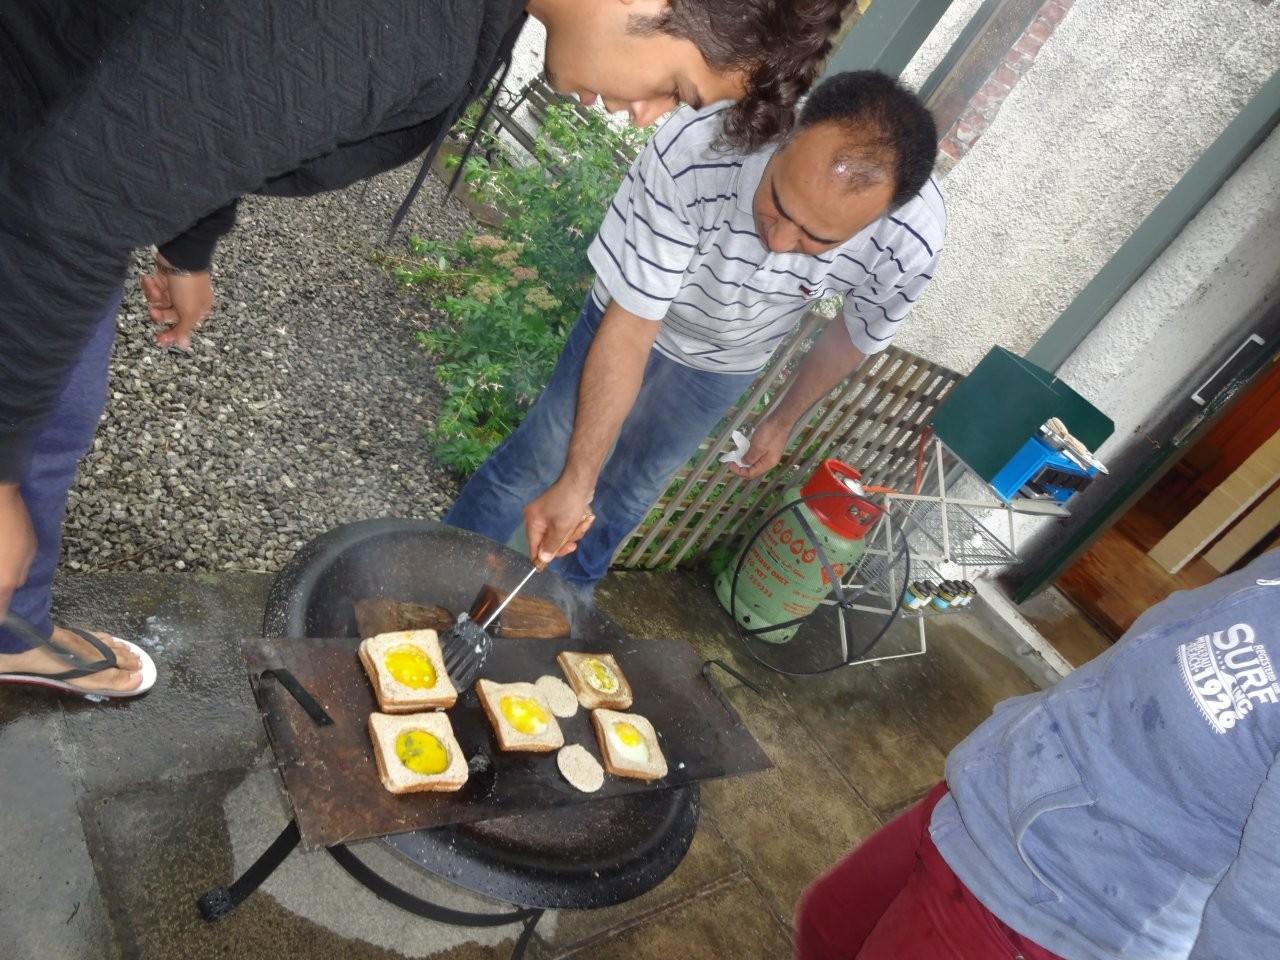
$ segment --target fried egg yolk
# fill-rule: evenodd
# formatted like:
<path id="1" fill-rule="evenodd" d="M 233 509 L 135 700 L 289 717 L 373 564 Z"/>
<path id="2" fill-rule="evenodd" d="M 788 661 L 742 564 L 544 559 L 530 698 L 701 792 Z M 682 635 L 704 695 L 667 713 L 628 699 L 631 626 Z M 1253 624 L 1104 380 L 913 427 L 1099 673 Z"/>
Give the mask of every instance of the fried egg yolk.
<path id="1" fill-rule="evenodd" d="M 437 681 L 437 673 L 432 661 L 420 647 L 407 644 L 390 649 L 385 656 L 384 661 L 388 673 L 399 683 L 412 689 L 429 689 L 435 686 Z"/>
<path id="2" fill-rule="evenodd" d="M 601 693 L 610 694 L 617 692 L 620 686 L 617 675 L 609 665 L 596 658 L 586 658 L 580 662 L 579 668 L 585 680 L 592 688 Z"/>
<path id="3" fill-rule="evenodd" d="M 425 731 L 419 730 L 405 730 L 396 737 L 395 748 L 397 756 L 405 767 L 418 774 L 433 775 L 442 773 L 449 767 L 449 756 L 447 750 L 437 737 Z"/>
<path id="4" fill-rule="evenodd" d="M 617 755 L 635 763 L 642 764 L 648 763 L 650 756 L 649 747 L 645 737 L 634 725 L 626 722 L 616 722 L 610 727 L 609 736 Z"/>
<path id="5" fill-rule="evenodd" d="M 529 697 L 505 696 L 500 699 L 500 710 L 505 719 L 513 728 L 521 733 L 532 736 L 538 736 L 546 730 L 550 721 L 549 715 L 539 702 Z"/>

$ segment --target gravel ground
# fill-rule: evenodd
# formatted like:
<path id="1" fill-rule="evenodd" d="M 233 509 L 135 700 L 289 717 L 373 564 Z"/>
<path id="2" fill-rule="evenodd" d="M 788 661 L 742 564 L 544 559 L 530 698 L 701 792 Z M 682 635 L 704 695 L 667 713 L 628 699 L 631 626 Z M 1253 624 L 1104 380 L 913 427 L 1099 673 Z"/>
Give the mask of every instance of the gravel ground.
<path id="1" fill-rule="evenodd" d="M 136 255 L 119 320 L 107 413 L 71 496 L 63 546 L 65 569 L 81 571 L 273 571 L 282 565 L 302 542 L 350 520 L 388 515 L 438 517 L 457 494 L 457 479 L 433 460 L 426 433 L 439 397 L 429 359 L 415 342 L 415 332 L 434 322 L 429 308 L 406 297 L 370 257 L 416 170 L 404 167 L 351 189 L 306 200 L 248 198 L 241 204 L 239 227 L 221 245 L 215 264 L 216 311 L 195 339 L 191 353 L 156 348 L 137 277 L 150 263 L 150 252 Z M 453 200 L 442 206 L 443 187 L 429 178 L 401 235 L 442 236 L 457 232 L 469 222 L 467 212 Z"/>

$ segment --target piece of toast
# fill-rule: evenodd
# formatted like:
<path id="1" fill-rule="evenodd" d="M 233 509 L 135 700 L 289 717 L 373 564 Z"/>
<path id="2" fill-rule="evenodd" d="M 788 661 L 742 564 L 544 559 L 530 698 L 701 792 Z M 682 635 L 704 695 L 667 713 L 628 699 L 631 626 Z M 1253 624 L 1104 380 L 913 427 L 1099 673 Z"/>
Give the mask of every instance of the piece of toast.
<path id="1" fill-rule="evenodd" d="M 606 771 L 613 775 L 643 780 L 656 780 L 667 776 L 668 768 L 655 731 L 649 720 L 638 714 L 618 712 L 606 709 L 592 710 L 592 720 Z M 617 723 L 629 724 L 640 736 L 648 757 L 642 759 L 624 754 L 623 747 L 611 734 L 612 727 Z"/>
<path id="2" fill-rule="evenodd" d="M 383 633 L 428 629 L 444 632 L 453 626 L 455 621 L 453 615 L 443 607 L 430 606 L 384 598 L 365 598 L 354 602 L 355 615 L 359 637 L 368 638 Z"/>
<path id="3" fill-rule="evenodd" d="M 557 655 L 557 661 L 582 706 L 589 710 L 601 709 L 627 710 L 633 702 L 632 690 L 614 657 L 608 654 L 564 652 Z M 586 661 L 599 661 L 617 679 L 617 690 L 603 690 L 592 684 Z"/>
<path id="4" fill-rule="evenodd" d="M 502 684 L 480 678 L 476 686 L 479 699 L 492 726 L 500 749 L 515 752 L 547 752 L 558 750 L 564 743 L 563 733 L 545 697 L 533 683 L 516 683 Z M 534 734 L 521 731 L 515 728 L 502 713 L 501 700 L 509 696 L 534 700 L 546 714 L 547 724 L 541 732 Z"/>
<path id="5" fill-rule="evenodd" d="M 397 715 L 374 712 L 370 714 L 368 725 L 380 779 L 387 791 L 398 794 L 429 791 L 442 792 L 459 790 L 468 780 L 468 763 L 454 736 L 448 716 L 439 712 Z M 441 772 L 436 774 L 418 773 L 408 768 L 400 759 L 396 747 L 398 736 L 409 731 L 422 731 L 436 738 L 446 751 L 449 765 Z"/>
<path id="6" fill-rule="evenodd" d="M 382 634 L 362 641 L 359 648 L 359 656 L 368 674 L 381 710 L 386 713 L 412 713 L 430 709 L 444 709 L 454 706 L 458 693 L 447 675 L 437 634 L 433 629 Z M 386 655 L 403 646 L 415 647 L 425 655 L 435 669 L 435 684 L 429 688 L 411 687 L 397 680 L 387 667 Z"/>
<path id="7" fill-rule="evenodd" d="M 553 602 L 521 593 L 515 596 L 501 612 L 496 620 L 486 628 L 493 636 L 511 639 L 550 639 L 568 637 L 572 628 L 561 610 Z M 508 599 L 507 592 L 487 583 L 482 588 L 468 612 L 472 620 L 483 622 Z"/>

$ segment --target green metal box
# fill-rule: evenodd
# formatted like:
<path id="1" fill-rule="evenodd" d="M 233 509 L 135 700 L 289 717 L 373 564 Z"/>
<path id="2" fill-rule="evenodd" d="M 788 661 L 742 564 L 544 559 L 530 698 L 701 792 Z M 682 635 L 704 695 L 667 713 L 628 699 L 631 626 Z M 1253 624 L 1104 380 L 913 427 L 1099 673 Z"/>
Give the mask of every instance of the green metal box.
<path id="1" fill-rule="evenodd" d="M 934 414 L 932 426 L 939 439 L 973 471 L 989 483 L 1030 437 L 1048 420 L 1057 416 L 1076 438 L 1094 451 L 1114 432 L 1114 422 L 1067 385 L 1064 381 L 1008 350 L 995 346 L 965 379 L 956 384 Z"/>

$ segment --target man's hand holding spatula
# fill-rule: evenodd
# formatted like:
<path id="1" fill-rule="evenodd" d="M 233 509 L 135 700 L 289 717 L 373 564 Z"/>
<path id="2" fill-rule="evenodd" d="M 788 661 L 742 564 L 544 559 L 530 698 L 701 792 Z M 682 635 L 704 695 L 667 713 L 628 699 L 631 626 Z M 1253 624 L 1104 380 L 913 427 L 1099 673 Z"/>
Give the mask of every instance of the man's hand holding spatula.
<path id="1" fill-rule="evenodd" d="M 529 556 L 541 569 L 556 558 L 573 552 L 579 540 L 586 534 L 595 518 L 589 507 L 594 491 L 590 489 L 583 491 L 561 480 L 523 509 L 529 546 Z"/>

